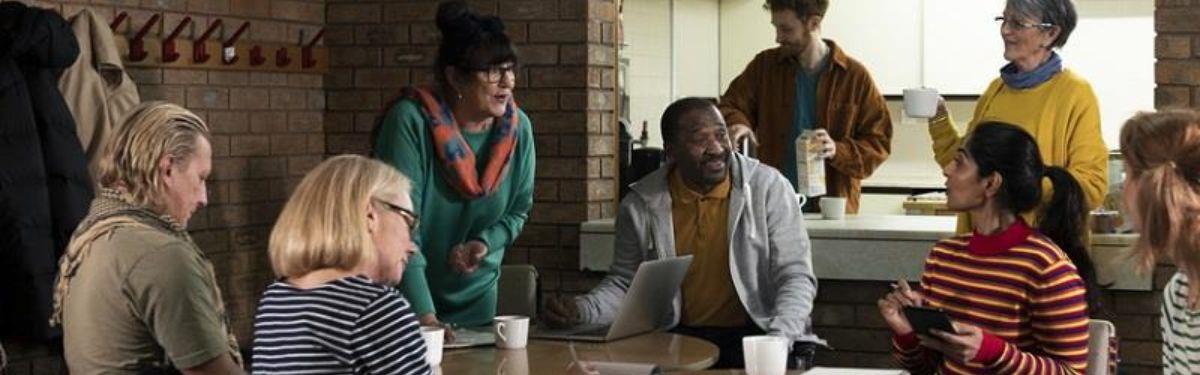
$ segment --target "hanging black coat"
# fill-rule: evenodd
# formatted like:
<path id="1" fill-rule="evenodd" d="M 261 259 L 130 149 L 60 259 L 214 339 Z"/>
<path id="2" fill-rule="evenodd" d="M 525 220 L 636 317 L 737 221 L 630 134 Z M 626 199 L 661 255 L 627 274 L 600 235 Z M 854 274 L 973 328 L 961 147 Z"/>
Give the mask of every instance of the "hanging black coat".
<path id="1" fill-rule="evenodd" d="M 75 122 L 58 88 L 58 77 L 79 55 L 78 45 L 70 27 L 60 15 L 52 11 L 28 7 L 17 2 L 2 2 L 0 6 L 0 335 L 46 339 L 60 335 L 48 325 L 58 261 L 78 223 L 85 215 L 93 195 L 84 153 L 75 132 Z"/>

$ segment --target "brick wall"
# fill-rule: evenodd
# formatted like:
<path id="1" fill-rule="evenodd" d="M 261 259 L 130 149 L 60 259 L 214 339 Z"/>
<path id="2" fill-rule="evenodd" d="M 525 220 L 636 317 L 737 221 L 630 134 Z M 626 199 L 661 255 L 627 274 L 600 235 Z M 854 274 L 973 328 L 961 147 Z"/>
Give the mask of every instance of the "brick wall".
<path id="1" fill-rule="evenodd" d="M 320 162 L 325 154 L 323 75 L 316 74 L 170 69 L 129 69 L 143 100 L 165 100 L 181 104 L 205 118 L 212 129 L 213 175 L 209 184 L 209 207 L 200 210 L 189 225 L 195 240 L 213 262 L 237 336 L 245 345 L 249 345 L 253 312 L 259 295 L 272 277 L 266 250 L 268 232 L 290 190 L 303 174 Z M 229 36 L 244 20 L 253 22 L 243 41 L 274 43 L 299 43 L 300 33 L 310 36 L 325 24 L 324 0 L 116 0 L 110 1 L 62 0 L 25 3 L 56 9 L 68 17 L 87 7 L 110 21 L 118 11 L 127 11 L 131 19 L 116 30 L 120 34 L 134 34 L 154 13 L 163 13 L 165 19 L 148 34 L 155 38 L 170 32 L 184 16 L 191 16 L 194 22 L 180 34 L 185 40 L 199 36 L 216 16 L 222 18 L 226 29 L 217 31 L 217 36 Z M 6 340 L 4 344 L 11 358 L 8 374 L 57 373 L 62 369 L 61 359 L 52 347 Z"/>
<path id="2" fill-rule="evenodd" d="M 578 225 L 583 221 L 614 216 L 615 142 L 614 36 L 615 4 L 610 0 L 552 0 L 530 1 L 491 0 L 470 2 L 477 10 L 501 16 L 522 60 L 514 96 L 529 115 L 534 129 L 537 155 L 535 203 L 522 235 L 505 255 L 505 263 L 532 264 L 539 268 L 544 291 L 575 293 L 586 291 L 599 279 L 594 275 L 581 275 L 578 271 Z M 326 79 L 328 106 L 325 116 L 328 153 L 364 153 L 369 150 L 368 134 L 383 107 L 406 85 L 432 83 L 431 69 L 436 53 L 439 33 L 434 23 L 437 1 L 329 1 L 327 9 L 327 42 L 331 50 L 331 70 Z"/>

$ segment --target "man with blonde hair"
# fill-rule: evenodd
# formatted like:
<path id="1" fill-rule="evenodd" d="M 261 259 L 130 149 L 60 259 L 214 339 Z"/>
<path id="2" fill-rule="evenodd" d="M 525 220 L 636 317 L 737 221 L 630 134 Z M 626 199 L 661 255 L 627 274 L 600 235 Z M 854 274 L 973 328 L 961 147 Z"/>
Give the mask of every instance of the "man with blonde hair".
<path id="1" fill-rule="evenodd" d="M 211 150 L 207 125 L 195 114 L 177 105 L 164 102 L 146 102 L 133 109 L 116 135 L 105 146 L 100 164 L 99 190 L 87 216 L 76 231 L 61 261 L 51 324 L 63 324 L 65 357 L 71 374 L 166 372 L 176 368 L 186 374 L 242 374 L 236 340 L 231 333 L 212 265 L 190 237 L 185 227 L 192 213 L 207 203 L 206 180 L 211 170 Z"/>

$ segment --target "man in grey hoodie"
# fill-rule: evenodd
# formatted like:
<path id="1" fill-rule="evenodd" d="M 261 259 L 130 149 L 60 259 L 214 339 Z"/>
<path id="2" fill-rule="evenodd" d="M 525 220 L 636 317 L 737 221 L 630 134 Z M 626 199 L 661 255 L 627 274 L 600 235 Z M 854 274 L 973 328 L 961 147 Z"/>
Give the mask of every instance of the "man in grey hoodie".
<path id="1" fill-rule="evenodd" d="M 794 341 L 789 367 L 810 368 L 816 345 L 825 343 L 813 334 L 810 316 L 818 285 L 811 266 L 810 243 L 792 185 L 778 171 L 754 159 L 733 153 L 725 122 L 713 102 L 699 98 L 683 98 L 668 106 L 662 118 L 662 134 L 669 163 L 632 185 L 630 194 L 622 200 L 616 224 L 615 258 L 609 275 L 589 293 L 571 300 L 550 299 L 542 315 L 546 322 L 555 326 L 612 322 L 638 266 L 644 261 L 693 254 L 694 258 L 669 317 L 674 332 L 700 337 L 713 342 L 722 350 L 715 368 L 743 367 L 742 336 L 764 334 L 784 336 Z"/>

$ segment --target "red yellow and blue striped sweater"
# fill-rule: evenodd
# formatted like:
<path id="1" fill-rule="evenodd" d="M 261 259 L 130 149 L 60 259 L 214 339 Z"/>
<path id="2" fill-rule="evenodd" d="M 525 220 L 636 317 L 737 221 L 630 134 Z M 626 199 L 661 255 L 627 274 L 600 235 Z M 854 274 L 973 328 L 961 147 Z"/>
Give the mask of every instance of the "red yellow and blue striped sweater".
<path id="1" fill-rule="evenodd" d="M 927 306 L 944 310 L 953 320 L 978 326 L 985 332 L 979 355 L 966 363 L 943 358 L 939 352 L 920 346 L 914 334 L 896 336 L 893 341 L 894 354 L 899 364 L 915 374 L 931 373 L 954 374 L 1083 374 L 1086 368 L 1088 332 L 1088 318 L 1085 285 L 1067 255 L 1049 239 L 1019 220 L 1003 232 L 993 235 L 972 234 L 943 240 L 934 245 L 926 261 L 920 287 Z"/>

